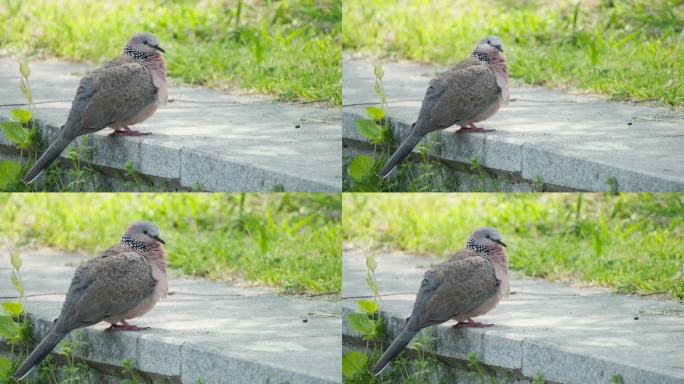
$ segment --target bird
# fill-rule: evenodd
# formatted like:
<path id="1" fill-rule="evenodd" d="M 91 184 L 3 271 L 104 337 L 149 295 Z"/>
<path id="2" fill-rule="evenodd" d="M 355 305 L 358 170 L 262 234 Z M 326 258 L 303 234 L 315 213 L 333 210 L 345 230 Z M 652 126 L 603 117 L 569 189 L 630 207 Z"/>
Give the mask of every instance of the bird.
<path id="1" fill-rule="evenodd" d="M 426 271 L 417 294 L 412 312 L 403 329 L 373 367 L 371 373 L 377 377 L 405 347 L 421 329 L 446 322 L 451 319 L 458 321 L 456 327 L 488 327 L 494 325 L 480 323 L 471 318 L 487 313 L 497 305 L 502 298 L 509 296 L 508 261 L 504 243 L 500 234 L 494 227 L 482 227 L 473 231 L 462 250 Z"/>
<path id="2" fill-rule="evenodd" d="M 111 247 L 98 256 L 87 261 L 76 270 L 67 293 L 59 317 L 54 320 L 52 328 L 16 371 L 13 376 L 17 380 L 21 380 L 71 331 L 96 324 L 103 321 L 111 324 L 107 331 L 117 329 L 135 331 L 141 331 L 149 328 L 129 324 L 126 320 L 139 317 L 151 310 L 160 298 L 167 296 L 168 284 L 166 271 L 167 257 L 158 226 L 148 221 L 137 221 L 128 226 L 119 243 Z"/>
<path id="3" fill-rule="evenodd" d="M 26 174 L 22 181 L 28 184 L 34 181 L 60 154 L 75 138 L 82 135 L 97 132 L 107 127 L 114 128 L 113 136 L 137 136 L 149 134 L 132 130 L 128 126 L 145 121 L 162 105 L 166 104 L 168 93 L 166 78 L 166 65 L 161 54 L 166 52 L 161 48 L 157 37 L 150 33 L 142 32 L 131 36 L 121 55 L 81 79 L 66 122 L 61 128 L 57 137 Z"/>
<path id="4" fill-rule="evenodd" d="M 503 43 L 498 37 L 489 36 L 479 41 L 475 49 L 467 59 L 460 62 L 451 69 L 431 80 L 424 97 L 418 118 L 412 126 L 411 132 L 379 172 L 379 176 L 385 178 L 407 157 L 422 138 L 429 133 L 456 125 L 461 127 L 459 132 L 487 132 L 492 131 L 475 126 L 475 123 L 483 121 L 494 115 L 509 100 L 508 70 L 506 61 L 503 55 Z"/>

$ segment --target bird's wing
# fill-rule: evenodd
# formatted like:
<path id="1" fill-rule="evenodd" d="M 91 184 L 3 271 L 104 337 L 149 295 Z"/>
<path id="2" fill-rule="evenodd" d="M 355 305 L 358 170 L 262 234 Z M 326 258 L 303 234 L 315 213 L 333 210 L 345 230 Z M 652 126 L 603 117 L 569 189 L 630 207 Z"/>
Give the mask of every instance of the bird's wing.
<path id="1" fill-rule="evenodd" d="M 94 324 L 106 318 L 124 313 L 133 308 L 152 295 L 156 284 L 149 262 L 142 256 L 135 252 L 116 246 L 106 251 L 103 255 L 90 260 L 78 268 L 71 283 L 60 318 L 66 328 L 74 328 Z"/>
<path id="2" fill-rule="evenodd" d="M 469 256 L 469 253 L 467 249 L 465 248 L 462 249 L 448 258 L 448 261 L 453 261 L 461 259 L 463 259 Z"/>
<path id="3" fill-rule="evenodd" d="M 502 90 L 497 85 L 494 73 L 486 65 L 476 64 L 465 66 L 458 66 L 443 73 L 431 81 L 423 101 L 417 124 L 423 135 L 436 130 L 444 129 L 461 122 L 467 122 L 484 110 L 498 101 Z"/>
<path id="4" fill-rule="evenodd" d="M 468 257 L 468 258 L 445 262 L 437 265 L 426 273 L 419 292 L 411 319 L 414 327 L 421 328 L 445 322 L 457 315 L 466 313 L 476 308 L 493 296 L 497 294 L 500 282 L 496 279 L 494 267 L 491 262 L 481 257 Z"/>
<path id="5" fill-rule="evenodd" d="M 73 137 L 83 134 L 100 130 L 115 122 L 122 122 L 136 115 L 155 102 L 158 90 L 154 84 L 151 71 L 141 64 L 134 62 L 101 68 L 84 77 L 80 82 L 65 128 L 72 130 Z"/>

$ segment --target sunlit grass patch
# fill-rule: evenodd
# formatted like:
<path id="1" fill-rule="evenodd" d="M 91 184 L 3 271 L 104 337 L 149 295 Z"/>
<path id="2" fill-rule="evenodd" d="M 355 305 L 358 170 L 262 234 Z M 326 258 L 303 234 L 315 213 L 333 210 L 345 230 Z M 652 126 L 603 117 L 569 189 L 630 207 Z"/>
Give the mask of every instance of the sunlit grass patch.
<path id="1" fill-rule="evenodd" d="M 129 0 L 109 1 L 94 1 L 8 0 L 0 3 L 0 48 L 27 54 L 40 54 L 78 61 L 103 62 L 120 54 L 126 39 L 136 32 L 147 31 L 157 35 L 166 51 L 169 75 L 187 83 L 215 87 L 239 87 L 244 90 L 272 94 L 284 100 L 316 101 L 321 100 L 337 106 L 341 101 L 340 34 L 341 0 L 295 0 L 284 2 L 258 1 L 221 1 L 215 0 L 170 2 L 159 0 L 142 2 Z"/>
<path id="2" fill-rule="evenodd" d="M 447 256 L 461 249 L 472 230 L 480 226 L 494 226 L 501 232 L 508 245 L 511 268 L 527 275 L 555 280 L 579 281 L 611 287 L 623 292 L 655 293 L 663 292 L 680 299 L 684 297 L 684 201 L 680 194 L 622 194 L 618 196 L 597 194 L 344 194 L 343 240 L 375 249 L 398 250 L 421 254 Z"/>
<path id="3" fill-rule="evenodd" d="M 482 37 L 493 33 L 503 39 L 512 76 L 530 84 L 538 84 L 553 87 L 573 87 L 607 95 L 613 98 L 637 100 L 655 99 L 664 105 L 684 106 L 684 2 L 673 0 L 641 1 L 597 1 L 581 2 L 566 0 L 549 1 L 539 0 L 516 1 L 508 0 L 414 0 L 344 1 L 343 18 L 343 49 L 370 52 L 387 60 L 403 58 L 446 65 L 461 61 Z"/>
<path id="4" fill-rule="evenodd" d="M 306 293 L 339 292 L 341 288 L 340 229 L 341 202 L 338 194 L 203 194 L 198 193 L 176 194 L 80 194 L 0 194 L 0 246 L 9 242 L 27 245 L 40 245 L 81 252 L 89 258 L 118 242 L 127 225 L 134 221 L 144 219 L 157 223 L 167 244 L 170 266 L 187 274 L 226 280 L 238 279 L 264 285 L 274 286 L 293 293 Z"/>

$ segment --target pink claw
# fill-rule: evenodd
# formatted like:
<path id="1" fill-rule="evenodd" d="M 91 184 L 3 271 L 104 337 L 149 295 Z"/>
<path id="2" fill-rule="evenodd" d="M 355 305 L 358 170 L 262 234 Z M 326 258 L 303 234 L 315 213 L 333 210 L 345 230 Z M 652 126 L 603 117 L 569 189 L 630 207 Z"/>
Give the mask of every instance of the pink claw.
<path id="1" fill-rule="evenodd" d="M 495 130 L 493 129 L 486 129 L 478 127 L 473 123 L 470 124 L 464 127 L 461 127 L 457 132 L 484 132 L 491 132 Z"/>
<path id="2" fill-rule="evenodd" d="M 471 318 L 469 318 L 465 321 L 460 321 L 454 326 L 457 327 L 467 327 L 480 328 L 484 328 L 494 326 L 494 324 L 487 324 L 479 322 L 476 321 Z"/>
<path id="3" fill-rule="evenodd" d="M 123 321 L 122 319 L 121 324 L 112 323 L 105 331 L 110 331 L 116 329 L 118 329 L 130 331 L 138 331 L 147 330 L 151 328 L 149 327 L 141 327 L 127 323 L 124 319 Z"/>

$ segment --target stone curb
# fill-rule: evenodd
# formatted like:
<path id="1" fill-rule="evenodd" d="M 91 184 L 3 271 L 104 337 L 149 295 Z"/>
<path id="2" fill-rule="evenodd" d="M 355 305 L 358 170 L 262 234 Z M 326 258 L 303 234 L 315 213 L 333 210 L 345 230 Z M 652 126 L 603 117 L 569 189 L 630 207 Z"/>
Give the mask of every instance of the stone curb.
<path id="1" fill-rule="evenodd" d="M 520 181 L 535 184 L 540 181 L 554 190 L 610 191 L 615 181 L 619 191 L 684 191 L 684 153 L 677 149 L 684 145 L 683 116 L 665 109 L 610 102 L 596 97 L 568 95 L 535 87 L 516 87 L 511 90 L 512 102 L 483 125 L 496 131 L 482 134 L 454 134 L 456 128 L 431 133 L 435 143 L 429 154 L 449 164 L 457 164 L 462 168 L 471 165 L 471 157 L 477 157 L 483 167 L 496 174 L 507 174 Z M 406 64 L 385 64 L 385 78 L 383 82 L 389 102 L 386 110 L 397 145 L 409 134 L 412 124 L 417 117 L 422 98 L 429 80 L 439 69 L 435 67 Z M 342 115 L 342 132 L 346 153 L 351 148 L 367 148 L 371 142 L 356 132 L 354 121 L 367 118 L 365 108 L 372 105 L 380 106 L 373 91 L 372 63 L 344 58 L 343 63 L 343 85 L 345 92 Z"/>
<path id="2" fill-rule="evenodd" d="M 482 329 L 464 328 L 454 329 L 452 321 L 432 327 L 431 335 L 436 341 L 433 352 L 446 363 L 455 359 L 466 362 L 468 353 L 475 352 L 479 361 L 493 368 L 511 370 L 532 381 L 541 372 L 545 381 L 567 384 L 613 384 L 612 375 L 620 375 L 625 384 L 684 384 L 684 365 L 680 359 L 682 352 L 679 345 L 682 320 L 681 316 L 682 306 L 675 302 L 616 295 L 603 288 L 574 288 L 563 285 L 534 280 L 511 280 L 512 296 L 478 321 L 494 323 L 494 327 Z M 386 325 L 388 344 L 401 331 L 410 312 L 423 271 L 432 260 L 422 257 L 394 254 L 376 256 L 379 268 L 375 271 L 382 298 L 379 303 L 381 313 Z M 365 285 L 365 263 L 357 252 L 345 252 L 344 261 L 345 284 L 342 304 L 343 322 L 342 335 L 352 345 L 365 345 L 362 336 L 349 327 L 344 315 L 357 310 L 356 301 L 361 297 L 372 297 L 372 292 Z M 426 336 L 425 329 L 416 337 Z"/>
<path id="3" fill-rule="evenodd" d="M 240 95 L 198 87 L 176 86 L 172 84 L 169 88 L 169 102 L 146 121 L 133 128 L 153 134 L 141 137 L 109 137 L 110 128 L 85 136 L 93 149 L 90 162 L 106 174 L 125 171 L 124 163 L 130 162 L 136 172 L 162 184 L 169 184 L 180 189 L 235 192 L 249 191 L 341 192 L 340 109 L 306 104 L 283 103 L 264 96 Z M 42 128 L 42 140 L 45 146 L 56 137 L 62 124 L 66 121 L 79 80 L 92 66 L 49 60 L 29 63 L 31 70 L 30 83 L 36 104 L 32 114 Z M 10 110 L 24 101 L 18 88 L 19 78 L 18 63 L 0 55 L 0 120 L 10 119 Z M 0 133 L 0 151 L 6 157 L 16 158 L 17 151 Z"/>

